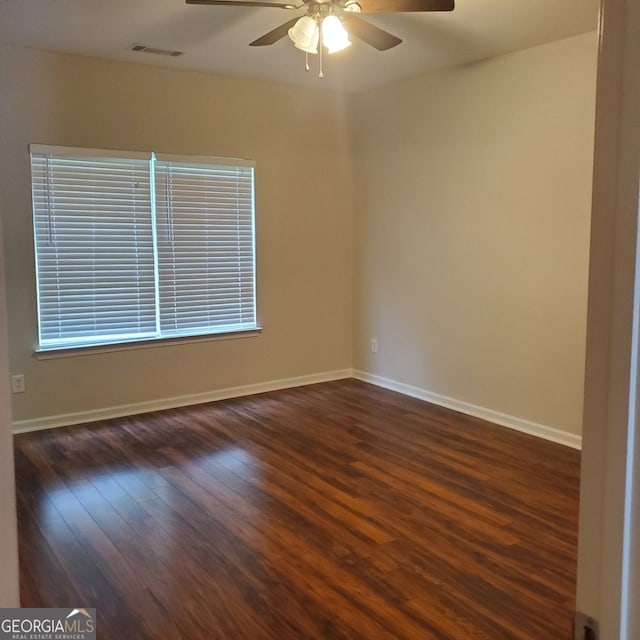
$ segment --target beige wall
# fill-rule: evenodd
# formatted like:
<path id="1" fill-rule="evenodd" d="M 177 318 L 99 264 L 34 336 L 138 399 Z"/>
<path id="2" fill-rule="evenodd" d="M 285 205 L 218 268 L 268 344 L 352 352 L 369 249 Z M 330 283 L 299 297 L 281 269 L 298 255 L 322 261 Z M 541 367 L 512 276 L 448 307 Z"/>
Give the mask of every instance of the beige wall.
<path id="1" fill-rule="evenodd" d="M 262 382 L 352 368 L 441 396 L 576 435 L 580 433 L 583 382 L 596 36 L 588 34 L 468 66 L 426 76 L 345 99 L 333 93 L 5 47 L 0 58 L 0 142 L 7 151 L 0 160 L 0 192 L 4 206 L 12 373 L 25 373 L 28 393 L 14 396 L 14 419 L 24 421 L 145 403 Z M 36 334 L 27 146 L 30 142 L 250 157 L 257 161 L 258 275 L 259 317 L 265 329 L 260 337 L 42 360 L 33 357 Z M 378 339 L 379 353 L 370 353 L 370 339 Z"/>
<path id="2" fill-rule="evenodd" d="M 8 343 L 6 321 L 5 284 L 2 254 L 0 257 L 0 542 L 0 608 L 19 606 L 17 536 L 15 502 L 15 490 L 13 452 L 11 430 L 11 420 L 8 366 Z M 2 225 L 0 219 L 0 240 L 2 236 Z"/>
<path id="3" fill-rule="evenodd" d="M 356 96 L 351 102 L 356 186 L 354 346 L 355 368 L 435 394 L 573 434 L 580 434 L 583 385 L 596 59 L 596 33 L 572 38 L 483 62 L 407 81 Z M 378 339 L 378 354 L 370 353 L 370 339 Z"/>
<path id="4" fill-rule="evenodd" d="M 5 221 L 5 244 L 8 287 L 11 372 L 26 374 L 27 393 L 14 396 L 14 420 L 21 421 L 191 395 L 231 387 L 343 369 L 351 365 L 352 176 L 340 100 L 332 93 L 158 68 L 4 47 L 0 53 L 0 143 L 0 189 Z M 259 319 L 265 330 L 259 337 L 168 346 L 38 361 L 32 354 L 37 339 L 28 157 L 28 143 L 149 150 L 253 158 L 256 162 L 258 293 Z"/>

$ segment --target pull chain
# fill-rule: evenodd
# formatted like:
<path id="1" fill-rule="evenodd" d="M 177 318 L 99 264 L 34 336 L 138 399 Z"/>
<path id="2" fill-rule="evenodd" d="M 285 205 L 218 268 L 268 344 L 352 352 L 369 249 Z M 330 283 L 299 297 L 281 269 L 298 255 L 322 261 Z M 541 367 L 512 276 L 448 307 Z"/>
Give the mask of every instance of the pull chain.
<path id="1" fill-rule="evenodd" d="M 322 20 L 319 23 L 319 78 L 324 78 L 323 65 L 323 41 Z"/>

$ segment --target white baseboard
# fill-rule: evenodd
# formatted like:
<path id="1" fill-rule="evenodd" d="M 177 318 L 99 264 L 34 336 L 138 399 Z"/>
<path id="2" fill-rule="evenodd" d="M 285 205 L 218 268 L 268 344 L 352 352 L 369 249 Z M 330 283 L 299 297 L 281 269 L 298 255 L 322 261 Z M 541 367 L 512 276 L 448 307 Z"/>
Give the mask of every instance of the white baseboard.
<path id="1" fill-rule="evenodd" d="M 108 407 L 96 410 L 49 416 L 13 422 L 13 430 L 15 434 L 73 425 L 161 410 L 210 402 L 231 398 L 353 377 L 360 380 L 469 415 L 503 426 L 577 449 L 581 449 L 581 437 L 570 433 L 431 392 L 400 382 L 358 370 L 344 369 L 227 388 L 203 393 L 179 396 L 138 403 Z"/>
<path id="2" fill-rule="evenodd" d="M 390 379 L 358 370 L 353 370 L 353 377 L 366 382 L 466 414 L 506 427 L 564 445 L 579 450 L 582 444 L 582 438 L 577 435 L 523 419 L 441 395 Z"/>
<path id="3" fill-rule="evenodd" d="M 17 421 L 13 422 L 13 430 L 15 434 L 73 425 L 173 408 L 210 402 L 259 393 L 353 377 L 353 370 L 345 369 L 314 374 L 233 387 L 202 393 L 161 399 L 138 403 L 108 407 L 89 411 L 56 415 Z"/>

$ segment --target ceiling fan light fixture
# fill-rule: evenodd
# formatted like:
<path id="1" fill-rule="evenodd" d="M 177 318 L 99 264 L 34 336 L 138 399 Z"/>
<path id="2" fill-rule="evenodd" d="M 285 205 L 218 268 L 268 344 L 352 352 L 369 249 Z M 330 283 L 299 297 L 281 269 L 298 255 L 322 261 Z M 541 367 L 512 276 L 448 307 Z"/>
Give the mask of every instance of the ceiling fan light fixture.
<path id="1" fill-rule="evenodd" d="M 353 36 L 380 51 L 385 51 L 401 44 L 402 39 L 361 18 L 358 14 L 363 13 L 452 11 L 456 0 L 296 0 L 299 4 L 294 4 L 280 0 L 186 0 L 187 4 L 216 5 L 251 7 L 273 7 L 288 10 L 304 9 L 306 13 L 303 17 L 294 17 L 264 34 L 249 44 L 252 48 L 275 44 L 288 34 L 295 47 L 306 52 L 305 59 L 305 69 L 309 71 L 309 61 L 308 54 L 318 54 L 319 70 L 319 77 L 324 77 L 323 68 L 323 50 L 325 46 L 330 54 L 350 46 L 349 34 L 341 21 L 344 20 Z M 142 45 L 136 45 L 142 50 L 149 51 Z M 177 55 L 181 52 L 175 52 L 170 55 Z"/>
<path id="2" fill-rule="evenodd" d="M 341 50 L 351 45 L 348 34 L 339 18 L 332 14 L 324 18 L 321 25 L 322 31 L 323 43 L 330 54 Z"/>
<path id="3" fill-rule="evenodd" d="M 289 29 L 288 34 L 291 40 L 296 47 L 308 53 L 317 54 L 318 50 L 319 36 L 319 30 L 318 25 L 315 19 L 309 16 L 303 16 Z"/>

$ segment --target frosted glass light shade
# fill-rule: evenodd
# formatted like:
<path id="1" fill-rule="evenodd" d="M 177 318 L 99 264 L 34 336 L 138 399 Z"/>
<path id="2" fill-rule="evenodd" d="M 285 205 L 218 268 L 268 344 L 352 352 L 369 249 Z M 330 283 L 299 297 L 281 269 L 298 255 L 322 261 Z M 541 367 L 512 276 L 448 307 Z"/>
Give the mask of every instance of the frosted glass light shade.
<path id="1" fill-rule="evenodd" d="M 328 15 L 323 19 L 321 28 L 322 28 L 323 43 L 327 48 L 329 53 L 333 53 L 343 49 L 351 45 L 347 32 L 338 17 L 334 15 Z"/>
<path id="2" fill-rule="evenodd" d="M 309 16 L 303 16 L 289 29 L 288 34 L 290 38 L 296 47 L 308 53 L 317 54 L 318 50 L 319 34 L 319 29 L 316 20 Z"/>

